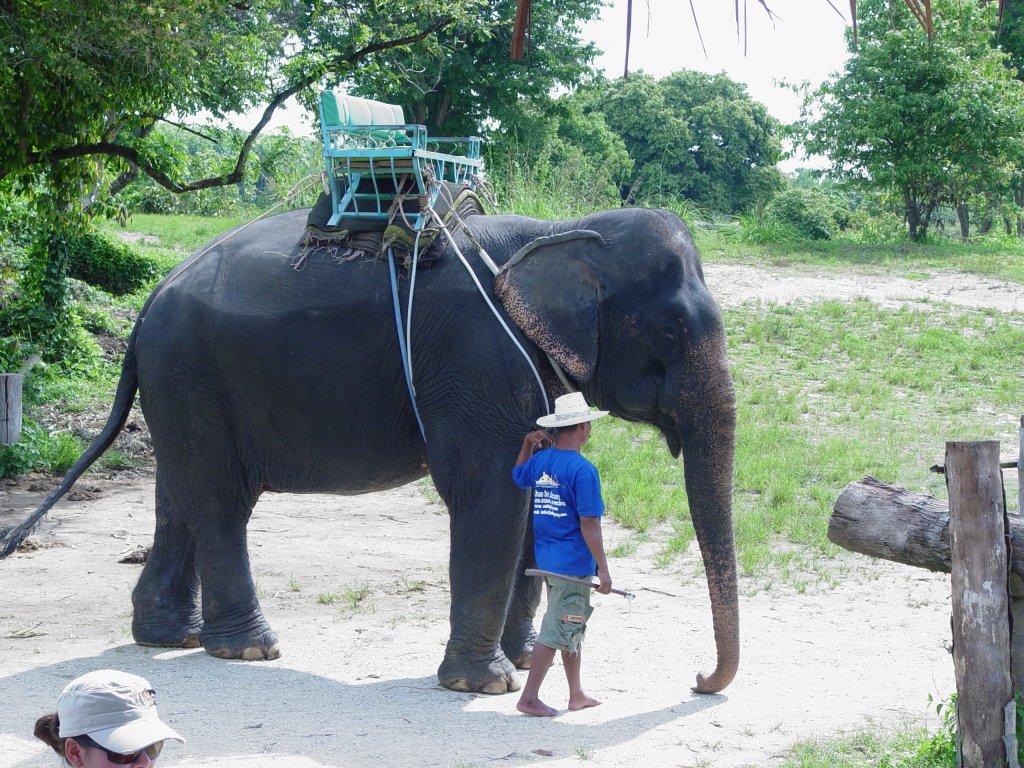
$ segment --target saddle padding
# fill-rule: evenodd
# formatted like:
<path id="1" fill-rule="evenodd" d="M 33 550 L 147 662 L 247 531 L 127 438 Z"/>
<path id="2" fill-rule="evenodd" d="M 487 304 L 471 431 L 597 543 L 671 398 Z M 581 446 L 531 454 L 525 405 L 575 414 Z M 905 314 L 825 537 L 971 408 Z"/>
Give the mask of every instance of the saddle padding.
<path id="1" fill-rule="evenodd" d="M 404 111 L 401 106 L 363 98 L 346 94 L 336 94 L 331 91 L 323 91 L 320 96 L 323 119 L 326 127 L 372 125 L 405 125 Z"/>

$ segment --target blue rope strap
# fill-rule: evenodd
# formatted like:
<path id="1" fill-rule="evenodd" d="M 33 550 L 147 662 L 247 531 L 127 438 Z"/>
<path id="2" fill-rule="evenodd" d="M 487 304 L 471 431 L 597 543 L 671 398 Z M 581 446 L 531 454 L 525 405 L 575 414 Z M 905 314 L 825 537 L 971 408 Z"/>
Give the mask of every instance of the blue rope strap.
<path id="1" fill-rule="evenodd" d="M 397 274 L 393 249 L 388 247 L 388 260 L 397 334 L 407 387 L 415 416 L 424 442 L 426 442 L 425 429 L 417 405 L 410 369 L 410 358 L 407 353 L 405 336 L 402 323 Z"/>

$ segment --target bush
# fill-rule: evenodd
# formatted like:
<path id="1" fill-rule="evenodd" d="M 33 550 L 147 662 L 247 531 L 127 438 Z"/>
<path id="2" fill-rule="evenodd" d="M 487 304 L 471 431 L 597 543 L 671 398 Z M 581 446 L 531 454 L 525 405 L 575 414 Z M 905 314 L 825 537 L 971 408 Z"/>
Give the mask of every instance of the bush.
<path id="1" fill-rule="evenodd" d="M 765 207 L 765 219 L 772 218 L 791 226 L 802 238 L 816 240 L 830 239 L 849 224 L 850 212 L 844 201 L 829 193 L 815 189 L 790 188 L 777 194 Z"/>
<path id="2" fill-rule="evenodd" d="M 857 243 L 870 244 L 885 244 L 906 242 L 908 238 L 907 228 L 903 219 L 899 216 L 890 212 L 869 213 L 859 208 L 851 218 L 850 227 L 843 234 L 842 239 Z"/>
<path id="3" fill-rule="evenodd" d="M 73 465 L 83 450 L 82 442 L 71 433 L 65 432 L 48 435 L 43 427 L 27 419 L 17 444 L 0 446 L 0 477 L 12 477 L 34 471 L 45 471 L 50 473 L 63 474 Z"/>
<path id="4" fill-rule="evenodd" d="M 801 233 L 789 222 L 767 212 L 760 215 L 754 214 L 744 214 L 737 217 L 736 226 L 721 229 L 722 235 L 728 239 L 735 239 L 743 243 L 756 244 L 789 243 L 801 240 Z"/>
<path id="5" fill-rule="evenodd" d="M 151 260 L 135 252 L 131 247 L 104 234 L 91 232 L 78 235 L 68 240 L 68 276 L 78 279 L 118 296 L 134 292 L 142 287 L 157 275 L 157 267 Z"/>

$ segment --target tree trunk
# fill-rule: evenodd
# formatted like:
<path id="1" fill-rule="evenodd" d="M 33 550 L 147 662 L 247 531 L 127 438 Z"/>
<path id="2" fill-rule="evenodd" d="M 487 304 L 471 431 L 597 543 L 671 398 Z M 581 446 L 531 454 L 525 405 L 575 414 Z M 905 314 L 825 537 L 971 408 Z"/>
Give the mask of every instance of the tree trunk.
<path id="1" fill-rule="evenodd" d="M 912 189 L 906 187 L 903 192 L 905 215 L 908 225 L 910 238 L 917 243 L 925 239 L 931 216 L 936 206 L 936 202 L 932 201 L 924 202 L 916 196 Z"/>
<path id="2" fill-rule="evenodd" d="M 960 226 L 960 232 L 962 240 L 969 240 L 970 230 L 969 209 L 965 204 L 956 205 L 956 211 Z"/>
<path id="3" fill-rule="evenodd" d="M 919 210 L 915 200 L 909 190 L 904 190 L 904 202 L 905 216 L 908 226 L 910 239 L 914 241 L 918 240 L 920 236 L 918 232 L 920 224 L 920 219 Z"/>
<path id="4" fill-rule="evenodd" d="M 440 133 L 437 135 L 449 135 L 444 129 L 451 108 L 452 98 L 451 94 L 446 90 L 442 90 L 437 101 L 435 114 L 433 123 L 435 129 Z"/>

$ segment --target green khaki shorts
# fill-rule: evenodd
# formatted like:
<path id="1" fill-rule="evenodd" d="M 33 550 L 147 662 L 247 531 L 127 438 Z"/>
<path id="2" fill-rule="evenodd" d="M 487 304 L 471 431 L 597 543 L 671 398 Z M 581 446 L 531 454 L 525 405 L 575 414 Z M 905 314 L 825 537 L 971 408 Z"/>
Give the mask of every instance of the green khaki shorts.
<path id="1" fill-rule="evenodd" d="M 549 577 L 545 577 L 547 585 L 547 609 L 543 619 L 537 641 L 550 648 L 576 653 L 580 650 L 585 636 L 586 624 L 593 610 L 590 604 L 591 588 L 563 580 Z M 586 575 L 578 578 L 588 578 Z"/>

